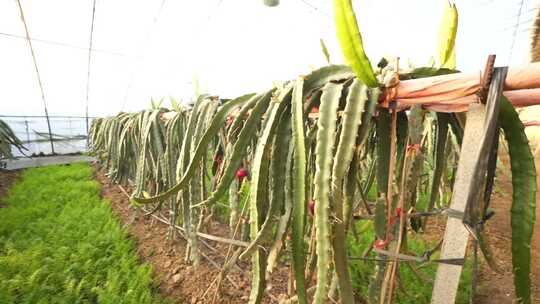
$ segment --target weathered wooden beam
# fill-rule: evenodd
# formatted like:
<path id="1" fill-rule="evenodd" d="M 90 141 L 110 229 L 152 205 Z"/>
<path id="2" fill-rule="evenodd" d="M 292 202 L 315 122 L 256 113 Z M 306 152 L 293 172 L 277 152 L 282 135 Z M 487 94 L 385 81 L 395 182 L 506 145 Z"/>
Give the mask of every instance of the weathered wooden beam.
<path id="1" fill-rule="evenodd" d="M 495 69 L 485 105 L 480 103 L 470 105 L 464 132 L 464 136 L 450 208 L 456 214 L 465 214 L 468 205 L 476 204 L 482 192 L 490 149 L 492 145 L 496 128 L 499 109 L 499 103 L 507 71 L 507 67 Z M 465 257 L 469 236 L 469 231 L 463 223 L 463 216 L 448 216 L 440 259 L 459 259 Z M 433 304 L 454 304 L 463 265 L 440 264 L 438 267 L 431 302 Z"/>

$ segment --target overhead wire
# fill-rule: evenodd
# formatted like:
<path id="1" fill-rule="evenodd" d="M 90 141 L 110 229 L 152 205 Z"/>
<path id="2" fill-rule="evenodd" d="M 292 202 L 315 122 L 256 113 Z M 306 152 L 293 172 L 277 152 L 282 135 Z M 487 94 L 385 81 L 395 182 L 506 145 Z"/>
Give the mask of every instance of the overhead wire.
<path id="1" fill-rule="evenodd" d="M 34 38 L 30 38 L 32 42 L 36 42 L 64 47 L 82 50 L 86 51 L 89 49 L 86 47 L 84 47 L 66 43 L 65 42 L 61 42 L 50 40 Z M 121 56 L 121 57 L 125 56 L 125 54 L 118 52 L 107 50 L 97 49 L 93 48 L 92 51 L 95 53 L 102 53 L 117 56 Z M 1 32 L 0 31 L 0 36 L 7 38 L 23 39 L 25 40 L 28 39 L 24 36 L 9 33 Z"/>
<path id="2" fill-rule="evenodd" d="M 208 9 L 208 14 L 205 20 L 202 25 L 196 27 L 199 29 L 195 32 L 193 45 L 199 45 L 199 42 L 205 34 L 209 28 L 211 23 L 212 19 L 219 11 L 224 0 L 218 0 L 215 5 L 212 9 Z M 200 86 L 198 74 L 193 72 L 193 76 L 191 81 L 186 84 L 191 84 L 194 89 L 196 95 L 200 94 Z M 188 104 L 191 104 L 188 100 Z"/>
<path id="3" fill-rule="evenodd" d="M 521 0 L 518 12 L 518 14 L 515 27 L 514 28 L 514 32 L 513 32 L 511 44 L 509 52 L 508 62 L 510 62 L 512 58 L 512 55 L 515 44 L 517 34 L 519 25 L 520 25 L 520 18 L 521 18 L 524 1 L 525 0 Z"/>
<path id="4" fill-rule="evenodd" d="M 16 0 L 19 9 L 21 21 L 23 22 L 26 37 L 31 53 L 32 58 L 41 94 L 44 110 L 45 115 L 47 123 L 50 143 L 51 149 L 52 154 L 55 154 L 51 128 L 50 122 L 44 90 L 43 85 L 38 66 L 37 61 L 32 43 L 23 10 L 20 0 Z"/>
<path id="5" fill-rule="evenodd" d="M 134 78 L 136 70 L 137 63 L 142 59 L 144 54 L 141 52 L 139 53 L 138 53 L 134 61 L 135 61 L 134 66 L 131 71 L 129 81 L 125 92 L 123 101 L 122 106 L 120 111 L 123 111 L 126 105 L 128 97 L 129 97 L 129 91 L 131 90 L 134 80 Z M 167 0 L 162 0 L 162 1 L 158 10 L 156 14 L 154 15 L 152 23 L 148 28 L 144 42 L 145 45 L 148 40 L 149 40 L 154 26 L 156 25 L 159 18 L 161 14 L 166 1 Z"/>
<path id="6" fill-rule="evenodd" d="M 125 108 L 129 96 L 129 92 L 132 87 L 134 80 L 135 69 L 133 69 L 130 78 L 126 91 L 121 109 L 122 112 Z M 149 40 L 150 36 L 153 27 L 157 23 L 159 16 L 160 16 L 166 0 L 163 0 L 158 11 L 154 17 L 153 22 L 148 31 L 146 37 L 145 42 Z M 217 10 L 223 2 L 223 0 L 219 0 L 216 5 L 216 7 L 214 10 L 210 10 L 205 23 L 207 27 L 208 25 L 213 15 Z M 199 29 L 199 33 L 203 32 L 206 28 L 206 27 L 204 27 Z M 200 38 L 200 35 L 195 36 Z M 140 60 L 142 58 L 136 58 Z"/>
<path id="7" fill-rule="evenodd" d="M 40 115 L 0 115 L 0 117 L 9 118 L 46 118 L 46 116 Z M 85 117 L 86 116 L 81 116 L 61 115 L 49 115 L 50 118 L 69 118 L 67 119 L 73 118 L 84 119 Z M 98 118 L 95 116 L 91 116 L 88 118 Z"/>
<path id="8" fill-rule="evenodd" d="M 331 18 L 331 15 L 314 5 L 306 0 L 299 0 L 307 6 L 311 8 L 311 10 L 315 11 L 324 16 L 328 18 Z"/>
<path id="9" fill-rule="evenodd" d="M 525 13 L 529 13 L 537 10 L 540 9 L 539 7 L 532 7 L 534 8 L 530 8 L 522 12 Z M 518 14 L 516 14 L 514 15 L 510 17 L 512 18 L 518 17 Z"/>
<path id="10" fill-rule="evenodd" d="M 517 28 L 531 23 L 536 19 L 532 17 L 528 19 L 523 21 L 519 21 L 510 26 L 508 26 L 502 29 L 501 31 L 505 31 L 512 30 L 514 31 Z"/>

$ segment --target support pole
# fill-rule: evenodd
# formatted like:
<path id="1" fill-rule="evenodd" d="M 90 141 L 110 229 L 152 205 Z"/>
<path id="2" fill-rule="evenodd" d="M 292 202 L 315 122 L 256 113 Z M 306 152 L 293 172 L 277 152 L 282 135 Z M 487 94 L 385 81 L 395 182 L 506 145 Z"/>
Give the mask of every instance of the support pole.
<path id="1" fill-rule="evenodd" d="M 469 230 L 463 222 L 463 217 L 468 205 L 478 203 L 483 188 L 488 161 L 497 125 L 497 119 L 499 111 L 499 104 L 505 79 L 507 72 L 507 68 L 496 68 L 489 88 L 486 104 L 478 103 L 470 105 L 464 132 L 464 137 L 462 145 L 456 179 L 453 190 L 452 200 L 450 208 L 456 215 L 448 217 L 440 259 L 465 259 L 469 235 Z M 440 264 L 438 267 L 431 302 L 433 304 L 454 304 L 463 265 Z"/>
<path id="2" fill-rule="evenodd" d="M 24 122 L 25 124 L 25 129 L 26 133 L 27 143 L 30 143 L 30 139 L 29 130 L 28 120 L 25 118 Z"/>
<path id="3" fill-rule="evenodd" d="M 87 148 L 88 150 L 89 138 L 89 100 L 90 78 L 90 73 L 92 53 L 93 36 L 96 5 L 96 0 L 93 0 L 92 12 L 91 25 L 89 43 L 88 53 L 87 72 L 86 95 L 85 119 L 86 125 L 86 136 L 87 134 L 86 142 Z"/>
<path id="4" fill-rule="evenodd" d="M 53 141 L 51 128 L 49 116 L 47 107 L 46 102 L 45 95 L 40 75 L 35 54 L 32 44 L 32 40 L 30 38 L 29 32 L 26 21 L 24 15 L 23 9 L 21 5 L 20 0 L 17 0 L 18 7 L 20 12 L 20 16 L 24 26 L 26 38 L 30 49 L 38 82 L 40 88 L 46 120 L 48 128 L 49 137 L 51 148 L 51 154 L 55 154 Z"/>

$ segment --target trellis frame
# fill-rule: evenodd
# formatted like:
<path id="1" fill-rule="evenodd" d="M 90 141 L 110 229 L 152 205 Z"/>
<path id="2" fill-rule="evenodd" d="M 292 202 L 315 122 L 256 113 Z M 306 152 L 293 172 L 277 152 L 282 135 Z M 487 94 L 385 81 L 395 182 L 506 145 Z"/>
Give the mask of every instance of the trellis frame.
<path id="1" fill-rule="evenodd" d="M 458 214 L 448 217 L 440 257 L 442 259 L 465 259 L 470 230 L 470 224 L 464 223 L 463 218 L 467 207 L 477 203 L 481 196 L 487 170 L 488 161 L 496 134 L 497 122 L 502 91 L 508 68 L 495 68 L 493 79 L 490 85 L 486 104 L 479 103 L 469 105 L 469 110 L 467 114 L 467 121 L 464 132 L 464 136 L 450 208 L 453 212 L 448 214 Z M 434 285 L 431 304 L 448 304 L 455 303 L 460 277 L 463 265 L 439 264 Z"/>

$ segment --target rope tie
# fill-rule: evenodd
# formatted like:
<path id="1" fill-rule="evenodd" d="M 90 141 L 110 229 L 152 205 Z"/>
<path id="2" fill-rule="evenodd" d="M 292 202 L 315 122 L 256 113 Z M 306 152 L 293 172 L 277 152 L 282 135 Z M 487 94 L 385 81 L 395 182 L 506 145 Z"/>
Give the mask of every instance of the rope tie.
<path id="1" fill-rule="evenodd" d="M 388 72 L 383 79 L 383 86 L 384 90 L 383 99 L 380 103 L 383 107 L 390 107 L 391 102 L 397 98 L 398 94 L 398 86 L 400 82 L 399 75 L 397 71 Z M 394 103 L 394 106 L 397 106 L 397 103 Z"/>

